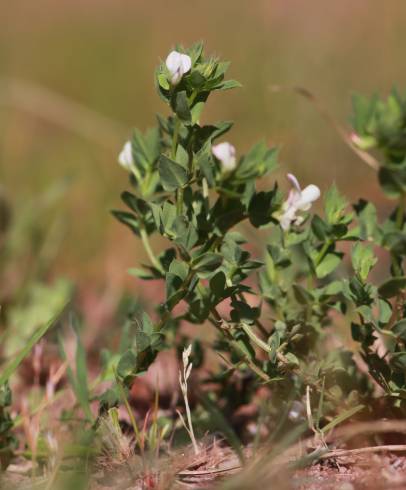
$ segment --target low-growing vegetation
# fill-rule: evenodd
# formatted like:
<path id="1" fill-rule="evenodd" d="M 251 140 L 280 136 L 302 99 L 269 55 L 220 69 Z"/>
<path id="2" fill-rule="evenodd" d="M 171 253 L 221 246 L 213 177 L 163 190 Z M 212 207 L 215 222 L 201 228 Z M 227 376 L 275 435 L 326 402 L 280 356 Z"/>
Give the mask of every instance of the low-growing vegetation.
<path id="1" fill-rule="evenodd" d="M 27 229 L 12 222 L 7 202 L 0 197 L 0 260 L 5 287 L 0 289 L 3 361 L 0 376 L 0 458 L 5 488 L 23 486 L 39 488 L 201 488 L 216 484 L 225 488 L 254 488 L 274 482 L 280 488 L 300 485 L 300 468 L 321 461 L 333 463 L 352 453 L 347 441 L 363 434 L 361 452 L 380 452 L 386 439 L 376 433 L 402 433 L 406 396 L 406 277 L 403 264 L 406 253 L 405 213 L 406 175 L 406 99 L 394 89 L 388 98 L 353 96 L 352 132 L 345 132 L 345 140 L 366 164 L 376 172 L 383 194 L 392 201 L 392 209 L 378 209 L 361 195 L 352 205 L 334 183 L 326 191 L 319 188 L 316 173 L 310 183 L 303 183 L 286 170 L 287 180 L 280 186 L 272 175 L 279 165 L 278 149 L 261 140 L 243 155 L 232 137 L 231 121 L 203 123 L 203 112 L 211 94 L 240 87 L 239 82 L 225 78 L 229 63 L 205 55 L 200 42 L 187 49 L 177 46 L 155 70 L 155 86 L 170 115 L 157 115 L 157 126 L 144 132 L 135 130 L 117 159 L 129 176 L 128 189 L 120 194 L 125 207 L 112 213 L 142 244 L 149 262 L 135 265 L 128 273 L 145 282 L 145 288 L 158 281 L 164 300 L 157 300 L 155 311 L 128 299 L 117 307 L 115 331 L 108 334 L 102 352 L 87 353 L 84 343 L 85 323 L 69 282 L 61 280 L 46 286 L 46 270 L 52 259 L 42 233 Z M 19 253 L 15 243 L 29 238 L 34 240 L 41 260 Z M 387 440 L 385 451 L 406 451 L 406 447 Z M 16 283 L 6 284 L 10 267 L 19 270 Z M 17 406 L 11 402 L 14 390 L 21 401 Z M 29 268 L 18 267 L 23 255 Z M 382 417 L 390 420 L 373 426 Z M 377 428 L 373 438 L 364 436 Z"/>

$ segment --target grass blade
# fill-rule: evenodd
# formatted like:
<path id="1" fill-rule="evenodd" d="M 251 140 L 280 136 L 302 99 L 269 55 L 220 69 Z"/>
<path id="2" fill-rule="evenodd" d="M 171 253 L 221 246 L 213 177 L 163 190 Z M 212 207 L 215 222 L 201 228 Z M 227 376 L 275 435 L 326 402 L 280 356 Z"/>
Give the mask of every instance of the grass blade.
<path id="1" fill-rule="evenodd" d="M 34 346 L 58 320 L 64 310 L 66 305 L 65 305 L 59 313 L 46 323 L 38 328 L 27 341 L 25 347 L 18 352 L 15 356 L 2 371 L 0 375 L 0 385 L 1 385 L 8 381 L 11 376 L 16 370 L 21 363 L 29 354 Z"/>
<path id="2" fill-rule="evenodd" d="M 346 420 L 360 411 L 365 408 L 365 406 L 361 404 L 360 404 L 342 413 L 321 429 L 321 432 L 324 434 L 328 433 L 329 431 L 339 424 Z"/>

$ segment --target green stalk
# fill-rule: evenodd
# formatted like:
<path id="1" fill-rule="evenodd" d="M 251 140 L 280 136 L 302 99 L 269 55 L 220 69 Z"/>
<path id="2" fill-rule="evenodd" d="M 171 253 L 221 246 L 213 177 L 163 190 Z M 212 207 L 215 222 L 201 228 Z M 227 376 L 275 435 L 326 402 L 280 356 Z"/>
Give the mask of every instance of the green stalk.
<path id="1" fill-rule="evenodd" d="M 276 350 L 275 352 L 274 352 L 268 344 L 258 337 L 250 327 L 250 326 L 245 323 L 241 323 L 240 326 L 253 342 L 260 348 L 266 352 L 270 354 L 276 354 L 277 359 L 281 362 L 286 364 L 288 362 L 284 355 Z"/>
<path id="2" fill-rule="evenodd" d="M 256 373 L 261 379 L 267 383 L 271 382 L 271 379 L 268 374 L 263 371 L 259 366 L 248 357 L 244 351 L 240 346 L 235 340 L 230 332 L 221 328 L 218 324 L 223 320 L 217 311 L 214 307 L 210 310 L 213 316 L 212 323 L 216 328 L 220 332 L 224 335 L 226 335 L 235 351 L 237 351 L 244 361 L 252 371 Z"/>
<path id="3" fill-rule="evenodd" d="M 316 258 L 315 263 L 315 267 L 317 267 L 322 261 L 328 250 L 331 245 L 331 243 L 332 242 L 328 241 L 324 243 L 324 244 Z"/>
<path id="4" fill-rule="evenodd" d="M 176 156 L 178 143 L 180 124 L 179 118 L 175 115 L 175 121 L 172 142 L 171 157 L 175 162 Z M 183 189 L 179 187 L 176 191 L 176 207 L 177 215 L 180 216 L 183 212 Z"/>
<path id="5" fill-rule="evenodd" d="M 178 142 L 179 131 L 180 127 L 180 122 L 179 118 L 175 115 L 175 122 L 173 134 L 172 143 L 171 158 L 175 161 Z"/>
<path id="6" fill-rule="evenodd" d="M 162 273 L 163 273 L 163 270 L 161 265 L 152 250 L 147 233 L 143 224 L 140 227 L 140 235 L 142 242 L 144 248 L 147 254 L 152 265 Z"/>
<path id="7" fill-rule="evenodd" d="M 143 451 L 143 448 L 141 444 L 141 439 L 140 434 L 133 412 L 129 403 L 124 389 L 121 382 L 116 373 L 114 373 L 115 375 L 116 382 L 120 392 L 120 395 L 124 404 L 130 420 L 136 439 L 141 451 Z"/>
<path id="8" fill-rule="evenodd" d="M 183 214 L 183 188 L 179 187 L 176 192 L 176 207 L 177 215 L 179 216 Z"/>

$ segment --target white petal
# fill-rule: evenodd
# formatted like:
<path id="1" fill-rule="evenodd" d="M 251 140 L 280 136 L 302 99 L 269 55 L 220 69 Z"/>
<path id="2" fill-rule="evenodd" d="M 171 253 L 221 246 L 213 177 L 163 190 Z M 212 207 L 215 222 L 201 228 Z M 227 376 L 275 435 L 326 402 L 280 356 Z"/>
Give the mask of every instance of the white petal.
<path id="1" fill-rule="evenodd" d="M 282 229 L 286 231 L 290 228 L 292 222 L 296 220 L 296 214 L 297 210 L 295 206 L 287 206 L 284 213 L 281 215 L 279 219 Z"/>
<path id="2" fill-rule="evenodd" d="M 118 157 L 118 161 L 121 166 L 127 170 L 130 170 L 134 163 L 132 153 L 132 145 L 130 141 L 127 141 L 124 146 Z"/>
<path id="3" fill-rule="evenodd" d="M 313 202 L 317 200 L 320 197 L 321 193 L 320 189 L 315 185 L 311 184 L 306 187 L 305 187 L 301 193 L 300 199 L 296 204 L 296 206 L 300 209 L 304 210 L 308 210 Z"/>
<path id="4" fill-rule="evenodd" d="M 180 53 L 176 51 L 172 51 L 168 56 L 166 60 L 166 65 L 171 75 L 171 82 L 174 86 L 179 82 L 184 74 L 191 69 L 191 58 L 187 55 Z"/>
<path id="5" fill-rule="evenodd" d="M 290 227 L 292 221 L 289 216 L 288 216 L 284 214 L 279 219 L 280 224 L 282 228 L 284 231 L 288 231 Z"/>
<path id="6" fill-rule="evenodd" d="M 300 185 L 297 179 L 293 174 L 289 173 L 287 174 L 287 178 L 298 192 L 302 191 L 301 190 Z"/>
<path id="7" fill-rule="evenodd" d="M 301 196 L 301 192 L 296 190 L 294 187 L 293 189 L 291 189 L 289 193 L 288 198 L 285 203 L 284 205 L 287 209 L 287 207 L 296 206 L 296 203 L 300 201 Z"/>
<path id="8" fill-rule="evenodd" d="M 236 167 L 236 150 L 234 146 L 227 142 L 223 142 L 212 147 L 212 152 L 215 157 L 219 160 L 222 165 L 222 168 L 226 171 L 233 171 Z"/>
<path id="9" fill-rule="evenodd" d="M 172 74 L 176 72 L 178 70 L 181 63 L 181 53 L 177 52 L 178 51 L 173 51 L 167 56 L 166 61 L 166 65 L 168 69 Z"/>
<path id="10" fill-rule="evenodd" d="M 182 66 L 183 74 L 187 73 L 191 68 L 192 63 L 191 58 L 187 55 L 185 54 L 181 54 L 181 62 Z"/>

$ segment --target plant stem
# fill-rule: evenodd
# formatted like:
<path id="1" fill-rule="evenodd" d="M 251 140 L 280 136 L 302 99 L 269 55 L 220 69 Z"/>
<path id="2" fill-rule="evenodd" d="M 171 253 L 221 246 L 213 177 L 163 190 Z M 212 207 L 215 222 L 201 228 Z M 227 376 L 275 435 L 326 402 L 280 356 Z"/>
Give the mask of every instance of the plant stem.
<path id="1" fill-rule="evenodd" d="M 270 346 L 258 337 L 250 327 L 248 324 L 244 323 L 240 323 L 241 328 L 245 331 L 252 341 L 260 348 L 266 352 L 270 354 L 275 354 L 278 360 L 283 363 L 287 364 L 289 362 L 288 361 L 282 353 L 277 351 L 276 349 L 274 352 Z"/>
<path id="2" fill-rule="evenodd" d="M 271 380 L 268 374 L 263 371 L 255 362 L 253 362 L 245 352 L 235 340 L 232 335 L 229 331 L 220 327 L 219 323 L 223 321 L 220 315 L 217 311 L 215 307 L 210 310 L 213 316 L 212 323 L 216 328 L 220 332 L 224 335 L 226 335 L 235 351 L 243 358 L 244 362 L 248 365 L 250 369 L 254 372 L 263 380 L 268 384 Z"/>
<path id="3" fill-rule="evenodd" d="M 163 270 L 161 265 L 152 250 L 146 230 L 143 224 L 140 227 L 140 235 L 142 242 L 144 248 L 147 254 L 152 265 L 162 273 L 163 273 Z"/>
<path id="4" fill-rule="evenodd" d="M 176 207 L 177 215 L 179 216 L 183 214 L 183 188 L 181 187 L 179 187 L 176 192 Z"/>
<path id="5" fill-rule="evenodd" d="M 184 377 L 185 389 L 184 396 L 184 400 L 187 418 L 187 420 L 189 428 L 189 432 L 192 443 L 194 450 L 195 455 L 198 455 L 200 451 L 195 437 L 193 425 L 192 423 L 191 412 L 188 399 L 187 390 L 187 382 Z"/>
<path id="6" fill-rule="evenodd" d="M 122 400 L 125 406 L 130 419 L 131 424 L 135 434 L 137 442 L 142 452 L 143 448 L 141 442 L 140 434 L 138 428 L 133 412 L 130 406 L 125 392 L 121 382 L 118 378 L 118 377 L 115 372 L 116 383 L 119 388 L 119 389 Z"/>
<path id="7" fill-rule="evenodd" d="M 331 243 L 330 241 L 326 241 L 322 247 L 320 251 L 315 260 L 315 267 L 317 267 L 322 261 L 326 253 L 331 245 Z"/>
<path id="8" fill-rule="evenodd" d="M 174 115 L 174 127 L 172 141 L 171 155 L 172 161 L 176 159 L 180 125 L 180 121 L 178 117 Z M 177 215 L 180 216 L 183 212 L 183 190 L 181 187 L 176 190 L 176 207 Z"/>
<path id="9" fill-rule="evenodd" d="M 175 120 L 174 126 L 172 142 L 171 157 L 174 161 L 176 157 L 176 156 L 178 140 L 180 125 L 180 121 L 178 117 L 174 115 L 174 122 Z"/>

